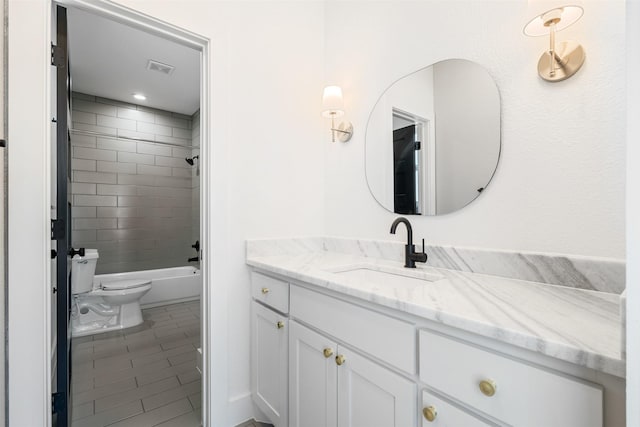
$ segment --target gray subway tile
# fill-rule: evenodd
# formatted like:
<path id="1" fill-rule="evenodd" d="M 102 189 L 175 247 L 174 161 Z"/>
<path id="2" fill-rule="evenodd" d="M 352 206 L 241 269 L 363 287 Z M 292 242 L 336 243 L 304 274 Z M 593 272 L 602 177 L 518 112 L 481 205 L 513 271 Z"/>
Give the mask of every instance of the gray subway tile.
<path id="1" fill-rule="evenodd" d="M 111 105 L 122 108 L 136 109 L 136 105 L 135 104 L 102 97 L 97 96 L 96 98 L 96 102 L 98 103 Z"/>
<path id="2" fill-rule="evenodd" d="M 190 129 L 190 121 L 186 119 L 172 116 L 156 116 L 156 123 L 162 125 L 173 127 L 177 127 L 186 129 Z"/>
<path id="3" fill-rule="evenodd" d="M 74 205 L 79 206 L 116 206 L 117 200 L 116 196 L 110 196 L 88 195 L 75 195 L 73 199 L 74 201 Z"/>
<path id="4" fill-rule="evenodd" d="M 179 387 L 180 385 L 176 377 L 172 377 L 148 385 L 125 391 L 116 395 L 113 395 L 102 398 L 95 401 L 95 409 L 97 412 L 102 411 L 119 406 L 127 402 L 134 400 L 136 400 L 159 393 L 172 388 Z"/>
<path id="5" fill-rule="evenodd" d="M 161 144 L 145 143 L 140 142 L 138 145 L 138 153 L 159 155 L 162 156 L 171 156 L 172 150 L 170 146 L 162 145 Z"/>
<path id="6" fill-rule="evenodd" d="M 133 130 L 119 129 L 118 132 L 118 136 L 137 139 L 141 139 L 153 141 L 154 139 L 154 135 L 152 134 L 135 131 Z"/>
<path id="7" fill-rule="evenodd" d="M 137 173 L 140 175 L 149 175 L 168 176 L 172 176 L 172 171 L 170 167 L 159 166 L 147 165 L 137 164 Z"/>
<path id="8" fill-rule="evenodd" d="M 193 167 L 186 162 L 184 157 L 167 157 L 156 156 L 155 160 L 155 164 L 159 166 L 168 166 L 182 168 L 191 170 L 190 169 Z M 189 157 L 191 156 L 184 156 Z"/>
<path id="9" fill-rule="evenodd" d="M 87 230 L 108 229 L 112 229 L 117 228 L 117 220 L 114 218 L 76 218 L 73 220 L 74 224 L 74 230 Z"/>
<path id="10" fill-rule="evenodd" d="M 103 149 L 118 151 L 132 152 L 136 152 L 137 148 L 135 141 L 129 141 L 121 139 L 109 138 L 97 138 L 97 147 Z"/>
<path id="11" fill-rule="evenodd" d="M 172 130 L 172 136 L 174 137 L 181 138 L 189 140 L 191 140 L 192 136 L 192 134 L 191 130 L 182 128 L 173 127 Z"/>
<path id="12" fill-rule="evenodd" d="M 72 113 L 72 121 L 75 122 L 96 125 L 96 115 L 95 113 L 91 113 L 80 111 L 75 111 L 73 112 Z"/>
<path id="13" fill-rule="evenodd" d="M 94 183 L 115 184 L 117 181 L 117 175 L 112 173 L 93 172 L 79 171 L 73 171 L 73 181 L 76 182 Z"/>
<path id="14" fill-rule="evenodd" d="M 79 230 L 73 232 L 73 238 L 74 242 L 79 242 L 96 241 L 96 230 Z"/>
<path id="15" fill-rule="evenodd" d="M 116 161 L 116 151 L 96 149 L 85 147 L 73 147 L 73 157 L 80 159 L 86 159 L 108 161 Z"/>
<path id="16" fill-rule="evenodd" d="M 97 161 L 97 172 L 123 173 L 127 173 L 132 174 L 136 173 L 136 164 L 132 163 L 112 162 L 102 161 Z"/>
<path id="17" fill-rule="evenodd" d="M 139 215 L 138 210 L 133 207 L 97 207 L 97 217 L 135 217 Z"/>
<path id="18" fill-rule="evenodd" d="M 136 130 L 140 132 L 150 133 L 156 135 L 172 136 L 172 128 L 168 126 L 164 126 L 159 124 L 154 124 L 143 122 L 138 122 Z M 162 117 L 161 115 L 156 117 Z"/>
<path id="19" fill-rule="evenodd" d="M 186 146 L 190 146 L 190 138 L 188 139 L 178 138 L 171 136 L 162 135 L 156 134 L 155 137 L 155 141 L 168 143 Z"/>
<path id="20" fill-rule="evenodd" d="M 73 122 L 73 128 L 79 130 L 83 130 L 108 135 L 115 135 L 116 129 L 103 126 L 99 126 L 82 123 Z"/>
<path id="21" fill-rule="evenodd" d="M 172 155 L 173 157 L 182 158 L 191 157 L 191 149 L 186 148 L 174 147 L 172 151 Z"/>
<path id="22" fill-rule="evenodd" d="M 96 148 L 96 137 L 94 136 L 78 134 L 79 133 L 71 133 L 71 142 L 72 146 L 80 146 L 92 148 Z"/>
<path id="23" fill-rule="evenodd" d="M 174 168 L 176 167 L 172 168 L 172 176 L 179 177 L 188 178 L 192 177 L 193 173 L 191 170 L 182 168 Z"/>
<path id="24" fill-rule="evenodd" d="M 72 193 L 74 194 L 96 195 L 96 184 L 94 183 L 87 183 L 73 182 L 72 185 Z"/>
<path id="25" fill-rule="evenodd" d="M 124 162 L 142 164 L 153 165 L 155 162 L 154 155 L 122 152 L 118 152 L 118 162 Z"/>
<path id="26" fill-rule="evenodd" d="M 126 185 L 117 185 L 101 184 L 97 184 L 97 194 L 102 195 L 125 195 L 132 196 L 137 194 L 136 186 Z M 135 167 L 132 163 L 127 165 L 132 165 Z"/>
<path id="27" fill-rule="evenodd" d="M 118 129 L 133 130 L 133 131 L 137 130 L 136 127 L 136 121 L 109 116 L 98 114 L 97 117 L 97 125 Z"/>
<path id="28" fill-rule="evenodd" d="M 73 206 L 72 209 L 72 214 L 73 218 L 92 218 L 97 216 L 96 207 L 87 207 Z"/>
<path id="29" fill-rule="evenodd" d="M 94 102 L 77 99 L 73 103 L 73 110 L 99 114 L 104 115 L 112 116 L 116 117 L 117 110 L 115 106 Z"/>
<path id="30" fill-rule="evenodd" d="M 71 165 L 73 170 L 92 171 L 96 171 L 96 160 L 81 159 L 73 158 L 72 157 Z"/>

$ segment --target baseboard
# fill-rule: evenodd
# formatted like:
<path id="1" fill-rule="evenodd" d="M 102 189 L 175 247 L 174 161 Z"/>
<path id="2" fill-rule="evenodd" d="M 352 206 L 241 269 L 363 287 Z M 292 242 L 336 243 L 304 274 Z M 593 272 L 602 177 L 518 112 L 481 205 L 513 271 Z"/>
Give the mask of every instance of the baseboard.
<path id="1" fill-rule="evenodd" d="M 228 425 L 232 427 L 236 426 L 253 418 L 258 419 L 263 419 L 265 418 L 257 409 L 253 403 L 250 391 L 230 398 L 228 404 Z"/>

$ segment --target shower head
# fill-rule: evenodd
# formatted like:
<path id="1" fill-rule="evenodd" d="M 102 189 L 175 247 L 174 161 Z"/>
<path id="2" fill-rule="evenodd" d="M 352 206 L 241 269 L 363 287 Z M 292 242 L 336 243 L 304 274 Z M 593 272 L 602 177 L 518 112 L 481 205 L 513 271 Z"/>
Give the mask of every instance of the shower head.
<path id="1" fill-rule="evenodd" d="M 194 165 L 194 161 L 200 157 L 197 155 L 190 158 L 185 158 L 185 160 L 188 164 L 192 166 Z"/>

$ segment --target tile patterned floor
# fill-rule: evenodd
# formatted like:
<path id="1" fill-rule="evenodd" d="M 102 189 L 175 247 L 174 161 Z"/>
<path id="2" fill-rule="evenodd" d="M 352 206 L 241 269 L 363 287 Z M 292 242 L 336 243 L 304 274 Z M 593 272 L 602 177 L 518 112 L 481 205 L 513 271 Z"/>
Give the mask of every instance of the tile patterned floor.
<path id="1" fill-rule="evenodd" d="M 143 310 L 145 322 L 140 326 L 123 330 L 73 339 L 72 359 L 73 413 L 72 427 L 145 427 L 159 426 L 200 427 L 201 389 L 200 375 L 196 369 L 197 348 L 200 342 L 200 301 L 193 301 Z"/>

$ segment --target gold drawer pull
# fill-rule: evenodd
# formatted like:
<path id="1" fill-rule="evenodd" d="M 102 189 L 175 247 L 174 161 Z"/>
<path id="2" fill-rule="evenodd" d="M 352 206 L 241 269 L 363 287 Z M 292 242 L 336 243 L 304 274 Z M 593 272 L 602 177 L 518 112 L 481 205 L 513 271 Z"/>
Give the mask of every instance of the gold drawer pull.
<path id="1" fill-rule="evenodd" d="M 331 357 L 334 353 L 332 348 L 326 348 L 322 351 L 326 359 L 327 358 Z"/>
<path id="2" fill-rule="evenodd" d="M 423 409 L 423 414 L 426 420 L 430 422 L 432 422 L 436 419 L 437 415 L 437 410 L 435 406 L 430 406 Z"/>
<path id="3" fill-rule="evenodd" d="M 266 294 L 269 293 L 270 289 L 269 291 L 269 288 L 263 287 L 261 290 L 262 294 Z"/>
<path id="4" fill-rule="evenodd" d="M 490 397 L 494 395 L 496 393 L 497 387 L 496 383 L 492 380 L 490 379 L 486 379 L 488 380 L 482 380 L 479 384 L 480 391 L 486 396 Z"/>
<path id="5" fill-rule="evenodd" d="M 335 358 L 336 363 L 339 367 L 340 366 L 344 364 L 346 360 L 345 356 L 341 355 L 337 355 Z"/>
<path id="6" fill-rule="evenodd" d="M 281 329 L 285 327 L 283 326 L 285 326 L 283 321 L 278 321 L 276 325 L 278 329 Z"/>

